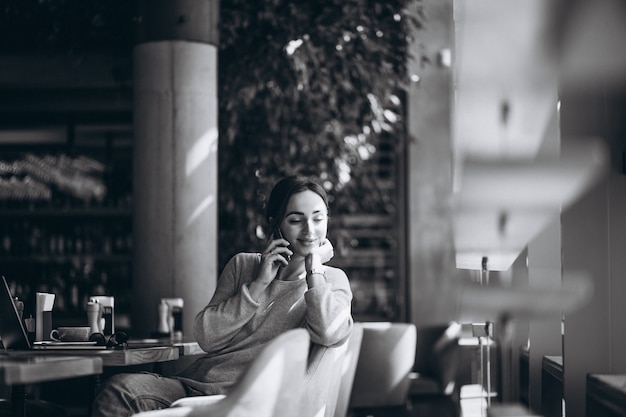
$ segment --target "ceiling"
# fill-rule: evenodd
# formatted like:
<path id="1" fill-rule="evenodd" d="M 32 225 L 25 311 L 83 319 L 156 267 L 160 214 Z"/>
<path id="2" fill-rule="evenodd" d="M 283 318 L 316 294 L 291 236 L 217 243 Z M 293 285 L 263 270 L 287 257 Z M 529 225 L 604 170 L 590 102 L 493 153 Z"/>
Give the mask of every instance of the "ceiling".
<path id="1" fill-rule="evenodd" d="M 457 268 L 480 269 L 487 258 L 489 270 L 507 270 L 535 236 L 564 209 L 574 202 L 607 172 L 608 154 L 602 138 L 587 138 L 579 142 L 559 137 L 558 85 L 570 88 L 586 87 L 598 82 L 626 83 L 626 54 L 616 52 L 626 39 L 626 3 L 619 0 L 578 0 L 571 2 L 556 0 L 456 0 L 454 4 L 455 40 L 453 65 L 455 90 L 455 101 L 452 121 L 455 156 L 454 211 L 454 237 Z"/>

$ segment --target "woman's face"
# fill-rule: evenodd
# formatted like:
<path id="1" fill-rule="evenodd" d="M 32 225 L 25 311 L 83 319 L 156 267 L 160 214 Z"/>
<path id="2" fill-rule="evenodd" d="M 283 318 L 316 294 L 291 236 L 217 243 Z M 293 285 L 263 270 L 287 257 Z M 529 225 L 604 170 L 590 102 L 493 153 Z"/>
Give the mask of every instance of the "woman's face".
<path id="1" fill-rule="evenodd" d="M 321 245 L 326 238 L 328 221 L 328 214 L 326 206 L 323 199 L 316 193 L 309 190 L 293 194 L 288 203 L 285 216 L 280 226 L 284 238 L 290 242 L 290 247 L 296 255 L 305 256 L 309 254 L 311 250 Z"/>

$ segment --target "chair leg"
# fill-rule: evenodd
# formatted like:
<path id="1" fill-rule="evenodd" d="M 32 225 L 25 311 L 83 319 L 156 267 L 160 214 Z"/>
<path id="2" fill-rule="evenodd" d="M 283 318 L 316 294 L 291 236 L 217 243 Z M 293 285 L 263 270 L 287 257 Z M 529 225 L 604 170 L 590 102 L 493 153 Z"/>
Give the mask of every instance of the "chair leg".
<path id="1" fill-rule="evenodd" d="M 407 406 L 401 405 L 403 406 L 389 406 L 369 407 L 365 407 L 353 408 L 348 411 L 348 417 L 411 417 L 410 411 Z"/>

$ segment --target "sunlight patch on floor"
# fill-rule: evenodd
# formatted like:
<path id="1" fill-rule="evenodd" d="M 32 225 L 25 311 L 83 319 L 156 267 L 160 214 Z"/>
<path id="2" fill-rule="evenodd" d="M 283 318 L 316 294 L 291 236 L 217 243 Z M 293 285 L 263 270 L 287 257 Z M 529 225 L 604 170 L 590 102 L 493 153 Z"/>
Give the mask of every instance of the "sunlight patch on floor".
<path id="1" fill-rule="evenodd" d="M 487 392 L 478 384 L 462 385 L 460 393 L 461 417 L 487 417 Z"/>

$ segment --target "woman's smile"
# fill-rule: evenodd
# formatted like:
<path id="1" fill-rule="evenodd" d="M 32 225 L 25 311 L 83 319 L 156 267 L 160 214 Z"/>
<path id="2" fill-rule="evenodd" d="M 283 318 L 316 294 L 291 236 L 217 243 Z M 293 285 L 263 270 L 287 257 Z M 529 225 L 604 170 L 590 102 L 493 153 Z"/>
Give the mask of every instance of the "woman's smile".
<path id="1" fill-rule="evenodd" d="M 286 214 L 280 228 L 284 238 L 291 243 L 293 251 L 298 255 L 305 256 L 311 252 L 311 250 L 321 245 L 326 237 L 328 221 L 328 214 L 326 205 L 322 198 L 313 191 L 307 190 L 293 195 L 289 201 L 286 210 Z"/>
<path id="2" fill-rule="evenodd" d="M 302 238 L 297 240 L 304 246 L 310 246 L 312 247 L 319 246 L 319 238 Z"/>

